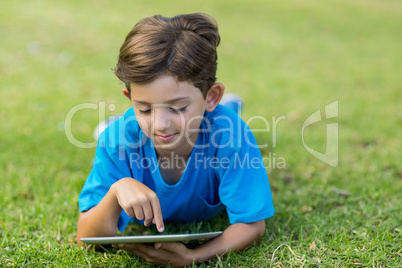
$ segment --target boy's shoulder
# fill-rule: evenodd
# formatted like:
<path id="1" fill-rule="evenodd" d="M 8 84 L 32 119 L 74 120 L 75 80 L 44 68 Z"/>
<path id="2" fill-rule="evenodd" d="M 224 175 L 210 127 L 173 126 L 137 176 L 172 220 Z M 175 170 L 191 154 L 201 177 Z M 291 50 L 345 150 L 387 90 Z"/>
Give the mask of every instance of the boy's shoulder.
<path id="1" fill-rule="evenodd" d="M 223 129 L 230 130 L 229 133 L 234 135 L 239 132 L 231 130 L 243 130 L 244 128 L 248 128 L 247 124 L 243 121 L 241 117 L 231 109 L 220 104 L 211 112 L 207 112 L 205 118 L 205 122 L 206 126 L 210 126 L 212 133 Z"/>
<path id="2" fill-rule="evenodd" d="M 242 120 L 240 116 L 231 109 L 223 105 L 219 104 L 218 104 L 216 108 L 211 112 L 206 112 L 205 119 L 206 117 L 207 122 L 211 122 L 211 125 L 215 125 L 218 127 L 230 127 L 240 125 L 242 124 Z"/>
<path id="3" fill-rule="evenodd" d="M 201 127 L 208 137 L 206 142 L 214 147 L 219 148 L 231 148 L 235 150 L 239 150 L 241 146 L 245 144 L 243 141 L 246 139 L 249 140 L 249 136 L 251 132 L 248 126 L 242 119 L 239 115 L 229 108 L 225 106 L 219 104 L 212 112 L 207 112 Z M 221 146 L 223 145 L 229 145 L 227 146 Z"/>
<path id="4" fill-rule="evenodd" d="M 140 128 L 136 117 L 132 107 L 125 112 L 123 116 L 121 116 L 107 127 L 103 133 L 99 137 L 99 142 L 98 146 L 103 143 L 105 143 L 106 147 L 113 148 L 129 144 L 134 144 L 139 142 L 141 138 L 140 132 Z"/>

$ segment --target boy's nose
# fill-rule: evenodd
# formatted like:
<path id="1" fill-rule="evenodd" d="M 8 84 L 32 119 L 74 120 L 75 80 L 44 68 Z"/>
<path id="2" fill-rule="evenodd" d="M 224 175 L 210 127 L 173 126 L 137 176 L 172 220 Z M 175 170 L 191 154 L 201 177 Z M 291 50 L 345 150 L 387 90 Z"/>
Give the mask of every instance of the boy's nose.
<path id="1" fill-rule="evenodd" d="M 169 118 L 169 114 L 166 110 L 166 109 L 162 107 L 157 107 L 159 108 L 155 108 L 154 111 L 152 120 L 154 131 L 161 134 L 165 132 L 165 130 L 169 129 L 171 122 Z"/>

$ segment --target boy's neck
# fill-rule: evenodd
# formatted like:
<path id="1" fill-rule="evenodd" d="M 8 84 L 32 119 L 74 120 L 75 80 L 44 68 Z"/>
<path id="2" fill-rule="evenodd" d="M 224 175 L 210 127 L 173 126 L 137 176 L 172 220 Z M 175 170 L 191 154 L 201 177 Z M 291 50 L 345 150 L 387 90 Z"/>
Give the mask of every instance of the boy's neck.
<path id="1" fill-rule="evenodd" d="M 165 150 L 162 148 L 155 148 L 156 153 L 158 160 L 159 158 L 174 159 L 183 159 L 186 161 L 187 161 L 193 149 L 193 147 L 188 146 L 188 148 L 181 148 L 183 149 L 179 151 Z"/>

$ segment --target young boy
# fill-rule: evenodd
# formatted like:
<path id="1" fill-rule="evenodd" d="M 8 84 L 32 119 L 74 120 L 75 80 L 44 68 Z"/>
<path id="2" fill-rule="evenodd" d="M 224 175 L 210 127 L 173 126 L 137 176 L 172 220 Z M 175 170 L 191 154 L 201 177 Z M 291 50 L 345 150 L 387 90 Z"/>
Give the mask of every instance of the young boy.
<path id="1" fill-rule="evenodd" d="M 157 243 L 153 246 L 145 244 L 133 244 L 113 245 L 143 258 L 149 262 L 175 266 L 190 265 L 194 262 L 206 260 L 219 254 L 246 249 L 261 239 L 265 232 L 265 219 L 273 215 L 274 211 L 268 178 L 255 138 L 246 124 L 232 110 L 219 104 L 224 92 L 224 85 L 216 82 L 217 53 L 216 48 L 220 41 L 217 24 L 212 18 L 204 14 L 190 14 L 167 18 L 158 16 L 142 19 L 130 32 L 122 45 L 115 73 L 126 86 L 122 92 L 134 105 L 122 117 L 113 123 L 100 135 L 93 168 L 79 197 L 79 204 L 81 213 L 78 223 L 78 244 L 81 237 L 114 236 L 118 229 L 122 232 L 130 221 L 148 226 L 155 223 L 158 232 L 163 232 L 166 222 L 188 222 L 204 220 L 214 217 L 219 211 L 226 209 L 231 225 L 219 236 L 193 249 L 186 248 L 184 244 L 175 242 Z"/>

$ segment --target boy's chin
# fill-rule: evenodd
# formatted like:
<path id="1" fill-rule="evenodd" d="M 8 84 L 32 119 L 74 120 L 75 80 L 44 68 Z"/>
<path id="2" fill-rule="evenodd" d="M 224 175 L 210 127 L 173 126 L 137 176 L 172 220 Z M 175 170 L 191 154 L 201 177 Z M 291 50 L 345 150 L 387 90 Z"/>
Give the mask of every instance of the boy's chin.
<path id="1" fill-rule="evenodd" d="M 167 151 L 173 151 L 177 152 L 187 148 L 189 147 L 193 147 L 195 145 L 191 145 L 191 141 L 180 139 L 181 140 L 175 139 L 169 142 L 163 142 L 155 140 L 153 140 L 154 145 L 156 149 L 159 149 Z"/>
<path id="2" fill-rule="evenodd" d="M 178 147 L 180 143 L 179 141 L 175 140 L 168 142 L 164 142 L 159 140 L 153 139 L 152 138 L 155 148 L 165 149 L 167 150 L 171 149 L 170 150 L 177 148 L 179 148 Z"/>

